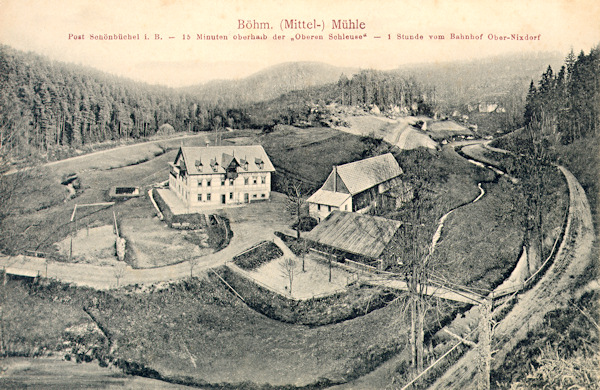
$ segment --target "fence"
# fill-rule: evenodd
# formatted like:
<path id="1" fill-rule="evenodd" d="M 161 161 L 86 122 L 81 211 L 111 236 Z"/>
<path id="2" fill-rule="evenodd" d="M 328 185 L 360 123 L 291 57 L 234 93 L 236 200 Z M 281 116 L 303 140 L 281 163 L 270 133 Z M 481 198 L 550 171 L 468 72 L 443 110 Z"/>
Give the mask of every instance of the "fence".
<path id="1" fill-rule="evenodd" d="M 236 265 L 231 263 L 232 262 L 227 262 L 225 265 L 232 271 L 237 273 L 243 277 L 254 283 L 259 286 L 271 292 L 282 296 L 287 299 L 297 301 L 307 301 L 307 300 L 323 298 L 329 296 L 340 293 L 347 291 L 345 288 L 341 288 L 333 290 L 303 298 L 296 298 L 292 296 L 288 295 L 281 294 L 281 292 L 270 286 L 256 279 L 247 271 L 242 269 Z M 236 295 L 240 296 L 239 295 L 236 291 Z"/>
<path id="2" fill-rule="evenodd" d="M 158 215 L 159 220 L 163 221 L 164 220 L 164 216 L 161 211 L 153 196 L 153 189 L 149 189 L 148 192 L 149 197 L 153 205 L 157 212 L 157 217 Z"/>

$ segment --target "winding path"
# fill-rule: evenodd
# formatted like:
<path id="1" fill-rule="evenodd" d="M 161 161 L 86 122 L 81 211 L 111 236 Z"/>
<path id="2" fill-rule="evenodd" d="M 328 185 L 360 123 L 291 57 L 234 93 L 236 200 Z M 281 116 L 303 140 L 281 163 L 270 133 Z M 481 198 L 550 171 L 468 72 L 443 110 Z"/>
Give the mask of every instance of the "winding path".
<path id="1" fill-rule="evenodd" d="M 531 327 L 542 323 L 545 313 L 565 305 L 578 289 L 574 285 L 574 281 L 584 278 L 594 264 L 594 260 L 591 255 L 595 236 L 590 207 L 585 192 L 577 180 L 566 168 L 559 166 L 567 181 L 569 192 L 569 212 L 564 237 L 554 261 L 539 282 L 528 291 L 519 295 L 517 302 L 513 308 L 499 324 L 494 335 L 498 351 L 493 360 L 492 368 L 497 369 L 520 341 L 527 337 L 527 333 Z M 430 388 L 435 389 L 467 389 L 476 388 L 477 363 L 480 359 L 477 350 L 471 349 L 441 377 Z"/>

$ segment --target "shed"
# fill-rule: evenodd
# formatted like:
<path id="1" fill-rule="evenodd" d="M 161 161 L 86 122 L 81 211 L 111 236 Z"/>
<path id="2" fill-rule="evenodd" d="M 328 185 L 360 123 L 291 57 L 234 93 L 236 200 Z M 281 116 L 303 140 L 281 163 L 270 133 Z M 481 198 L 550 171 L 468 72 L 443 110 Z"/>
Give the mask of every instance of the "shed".
<path id="1" fill-rule="evenodd" d="M 385 218 L 356 213 L 339 211 L 336 210 L 331 212 L 324 220 L 305 236 L 307 240 L 345 252 L 373 259 L 379 258 L 392 240 L 401 225 L 401 221 L 390 220 Z"/>

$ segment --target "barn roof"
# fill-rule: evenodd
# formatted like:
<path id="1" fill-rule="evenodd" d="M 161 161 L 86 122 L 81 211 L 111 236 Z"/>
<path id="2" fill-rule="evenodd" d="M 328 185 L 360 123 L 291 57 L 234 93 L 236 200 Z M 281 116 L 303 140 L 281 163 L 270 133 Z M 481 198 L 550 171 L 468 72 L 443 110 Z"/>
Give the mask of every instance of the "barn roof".
<path id="1" fill-rule="evenodd" d="M 174 165 L 179 165 L 185 167 L 189 174 L 204 174 L 225 173 L 227 168 L 235 159 L 240 167 L 237 168 L 238 172 L 274 172 L 275 169 L 264 149 L 261 145 L 243 145 L 239 146 L 222 146 L 200 147 L 181 147 L 174 161 Z M 248 162 L 247 169 L 246 169 L 244 162 Z"/>
<path id="2" fill-rule="evenodd" d="M 357 213 L 338 211 L 333 211 L 329 216 L 320 223 L 311 231 L 305 235 L 306 239 L 344 251 L 372 258 L 378 258 L 390 242 L 401 225 L 401 222 Z"/>
<path id="3" fill-rule="evenodd" d="M 402 174 L 402 170 L 394 157 L 390 152 L 386 154 L 338 166 L 333 170 L 323 185 L 322 189 L 335 192 L 346 192 L 354 195 L 359 193 Z M 337 181 L 334 176 L 337 171 Z"/>
<path id="4" fill-rule="evenodd" d="M 321 189 L 319 189 L 312 195 L 307 199 L 307 202 L 327 205 L 339 207 L 347 200 L 352 196 L 347 193 L 329 191 Z"/>

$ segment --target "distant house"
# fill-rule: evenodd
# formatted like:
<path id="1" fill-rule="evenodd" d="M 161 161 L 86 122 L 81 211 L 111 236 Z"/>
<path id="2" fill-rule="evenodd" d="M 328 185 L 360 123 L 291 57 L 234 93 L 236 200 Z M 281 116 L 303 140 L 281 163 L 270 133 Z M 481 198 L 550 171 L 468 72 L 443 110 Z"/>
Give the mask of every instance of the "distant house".
<path id="1" fill-rule="evenodd" d="M 310 215 L 320 221 L 328 216 L 332 211 L 337 210 L 355 212 L 361 212 L 376 204 L 381 198 L 381 194 L 401 184 L 400 176 L 403 172 L 395 158 L 391 153 L 382 155 L 334 167 L 323 186 L 307 199 Z"/>
<path id="2" fill-rule="evenodd" d="M 271 189 L 271 175 L 275 170 L 268 156 L 262 146 L 258 145 L 244 146 L 181 147 L 173 163 L 170 163 L 169 187 L 188 207 L 201 206 L 218 206 L 243 203 L 248 203 L 253 201 L 270 199 Z"/>
<path id="3" fill-rule="evenodd" d="M 466 127 L 452 120 L 443 120 L 441 121 L 435 121 L 430 123 L 427 130 L 428 134 L 435 140 L 438 141 L 444 139 L 450 139 L 454 137 L 465 137 L 474 135 L 472 131 Z"/>

